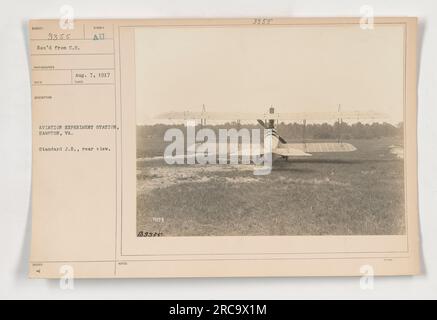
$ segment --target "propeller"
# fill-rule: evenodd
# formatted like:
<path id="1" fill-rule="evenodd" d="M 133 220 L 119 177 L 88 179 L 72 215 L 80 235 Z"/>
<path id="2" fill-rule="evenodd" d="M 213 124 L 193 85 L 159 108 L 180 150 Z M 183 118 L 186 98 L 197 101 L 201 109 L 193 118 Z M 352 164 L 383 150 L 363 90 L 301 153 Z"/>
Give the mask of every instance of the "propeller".
<path id="1" fill-rule="evenodd" d="M 265 123 L 265 122 L 259 119 L 257 119 L 258 122 L 263 128 L 268 129 L 272 129 L 268 127 Z M 282 144 L 286 144 L 287 143 L 285 139 L 283 138 L 278 134 L 278 138 L 279 140 Z"/>
<path id="2" fill-rule="evenodd" d="M 279 135 L 278 134 L 279 141 L 283 144 L 287 144 L 286 140 L 284 139 Z"/>
<path id="3" fill-rule="evenodd" d="M 263 121 L 259 119 L 257 119 L 257 120 L 260 125 L 266 129 L 268 129 L 264 121 Z"/>

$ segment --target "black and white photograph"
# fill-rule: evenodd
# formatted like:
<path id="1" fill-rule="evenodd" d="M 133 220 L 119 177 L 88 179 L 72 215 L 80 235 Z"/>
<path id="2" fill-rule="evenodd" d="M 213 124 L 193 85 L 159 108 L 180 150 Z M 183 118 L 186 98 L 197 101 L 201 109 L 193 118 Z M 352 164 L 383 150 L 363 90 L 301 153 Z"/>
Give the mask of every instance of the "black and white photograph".
<path id="1" fill-rule="evenodd" d="M 402 25 L 379 25 L 374 28 L 355 24 L 351 25 L 309 26 L 293 25 L 256 29 L 243 26 L 180 28 L 138 28 L 135 32 L 136 100 L 136 147 L 137 237 L 244 236 L 351 235 L 402 235 L 406 233 L 404 172 L 405 30 Z"/>

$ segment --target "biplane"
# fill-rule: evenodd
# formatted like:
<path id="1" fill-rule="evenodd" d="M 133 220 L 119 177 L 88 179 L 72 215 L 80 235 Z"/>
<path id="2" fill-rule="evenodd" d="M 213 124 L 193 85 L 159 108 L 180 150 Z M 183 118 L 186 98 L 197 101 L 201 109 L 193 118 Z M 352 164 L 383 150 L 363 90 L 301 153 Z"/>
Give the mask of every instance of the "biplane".
<path id="1" fill-rule="evenodd" d="M 275 113 L 275 109 L 272 106 L 267 113 L 223 112 L 207 112 L 204 106 L 202 112 L 169 112 L 158 115 L 157 118 L 169 120 L 180 120 L 185 121 L 200 120 L 200 126 L 206 125 L 207 121 L 236 121 L 237 125 L 242 121 L 257 121 L 264 129 L 264 141 L 270 141 L 270 149 L 273 156 L 288 160 L 289 157 L 306 157 L 311 156 L 315 153 L 331 153 L 351 152 L 358 149 L 350 143 L 342 142 L 340 131 L 337 141 L 333 142 L 307 142 L 305 138 L 305 129 L 307 122 L 318 121 L 336 121 L 340 124 L 345 120 L 353 121 L 385 119 L 387 117 L 385 114 L 371 111 L 360 112 L 356 111 L 342 112 L 338 106 L 338 112 L 312 112 L 290 113 Z M 302 122 L 303 126 L 303 133 L 302 142 L 295 142 L 289 143 L 279 134 L 277 129 L 279 121 Z M 247 145 L 239 143 L 238 151 L 240 155 L 254 155 L 255 149 L 256 155 L 263 155 L 264 145 L 254 148 L 253 144 Z"/>

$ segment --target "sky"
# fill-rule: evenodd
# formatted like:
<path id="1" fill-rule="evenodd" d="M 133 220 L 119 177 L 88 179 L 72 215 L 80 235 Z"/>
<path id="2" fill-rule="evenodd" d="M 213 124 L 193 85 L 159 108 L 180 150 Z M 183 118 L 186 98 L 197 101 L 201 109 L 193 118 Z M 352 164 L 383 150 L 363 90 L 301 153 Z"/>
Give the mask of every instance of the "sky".
<path id="1" fill-rule="evenodd" d="M 204 103 L 208 112 L 267 112 L 270 106 L 274 106 L 276 112 L 307 112 L 336 111 L 340 103 L 342 111 L 366 111 L 371 110 L 388 114 L 388 122 L 398 123 L 403 120 L 404 78 L 404 28 L 400 25 L 378 25 L 372 30 L 362 30 L 358 25 L 326 26 L 271 26 L 258 28 L 245 26 L 225 27 L 159 27 L 135 29 L 136 99 L 136 124 L 150 124 L 164 122 L 155 118 L 160 113 L 170 111 L 201 111 Z"/>

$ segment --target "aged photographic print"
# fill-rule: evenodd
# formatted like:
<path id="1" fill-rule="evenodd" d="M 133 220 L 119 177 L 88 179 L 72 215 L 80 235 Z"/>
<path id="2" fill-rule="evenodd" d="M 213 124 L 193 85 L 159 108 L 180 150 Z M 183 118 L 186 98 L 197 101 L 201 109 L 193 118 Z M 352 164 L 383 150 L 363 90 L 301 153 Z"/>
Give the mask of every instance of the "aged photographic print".
<path id="1" fill-rule="evenodd" d="M 139 28 L 135 30 L 136 115 L 136 237 L 351 235 L 402 235 L 406 234 L 404 172 L 405 28 L 401 25 L 382 24 L 370 29 L 355 25 L 296 25 L 255 28 L 245 26 L 171 27 Z"/>
<path id="2" fill-rule="evenodd" d="M 76 20 L 74 29 L 66 33 L 55 20 L 32 20 L 29 24 L 29 39 L 32 91 L 32 235 L 29 275 L 34 278 L 60 278 L 67 264 L 78 278 L 175 277 L 362 276 L 364 271 L 376 275 L 408 275 L 420 273 L 418 220 L 416 107 L 417 97 L 416 63 L 417 19 L 405 17 L 375 18 L 373 22 L 352 18 L 147 19 L 125 20 Z"/>

